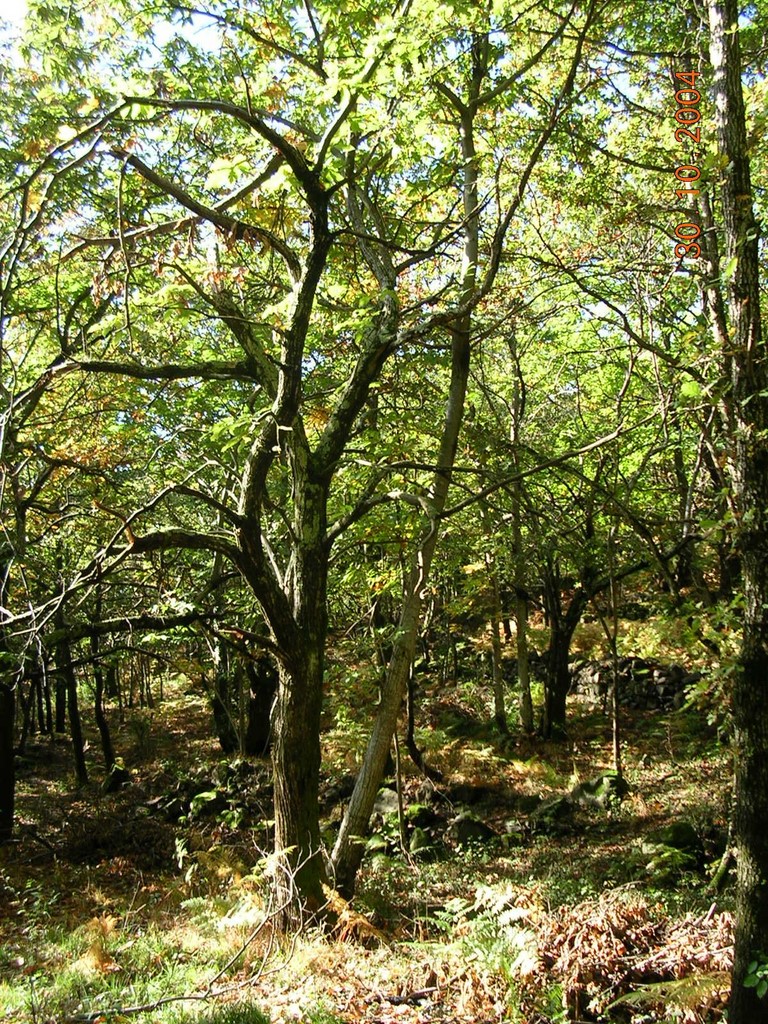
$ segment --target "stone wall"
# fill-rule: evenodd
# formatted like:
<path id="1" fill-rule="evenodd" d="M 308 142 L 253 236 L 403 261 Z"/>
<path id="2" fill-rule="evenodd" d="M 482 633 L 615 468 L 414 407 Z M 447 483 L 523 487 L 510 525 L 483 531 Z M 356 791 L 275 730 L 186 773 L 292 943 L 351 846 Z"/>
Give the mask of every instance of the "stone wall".
<path id="1" fill-rule="evenodd" d="M 701 673 L 688 671 L 680 665 L 663 663 L 655 660 L 636 657 L 621 657 L 619 661 L 619 701 L 624 706 L 641 709 L 671 709 L 681 707 L 685 699 L 686 690 L 701 678 Z M 612 662 L 608 659 L 599 661 L 575 661 L 570 664 L 572 680 L 571 693 L 577 693 L 597 703 L 605 702 L 608 698 L 613 673 Z"/>

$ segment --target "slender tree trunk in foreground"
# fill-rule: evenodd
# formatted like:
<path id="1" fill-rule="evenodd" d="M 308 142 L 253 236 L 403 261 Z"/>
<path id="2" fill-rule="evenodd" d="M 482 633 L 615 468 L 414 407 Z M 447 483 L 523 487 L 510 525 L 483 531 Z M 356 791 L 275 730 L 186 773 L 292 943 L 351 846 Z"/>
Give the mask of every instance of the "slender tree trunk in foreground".
<path id="1" fill-rule="evenodd" d="M 336 888 L 345 895 L 352 895 L 356 875 L 364 853 L 364 841 L 375 799 L 383 776 L 392 738 L 406 691 L 417 641 L 425 588 L 437 542 L 437 517 L 445 506 L 463 413 L 470 359 L 469 323 L 455 332 L 453 340 L 451 387 L 439 458 L 432 491 L 432 517 L 413 560 L 394 643 L 373 728 L 351 800 L 339 832 L 332 856 Z"/>
<path id="2" fill-rule="evenodd" d="M 734 826 L 737 854 L 737 913 L 729 1024 L 765 1024 L 768 1020 L 768 994 L 758 994 L 755 975 L 750 979 L 749 965 L 756 960 L 762 969 L 768 968 L 768 711 L 768 364 L 760 322 L 759 227 L 754 215 L 742 88 L 738 24 L 739 12 L 736 0 L 709 0 L 710 39 L 719 148 L 727 160 L 721 183 L 727 259 L 735 261 L 735 270 L 729 281 L 730 351 L 723 353 L 726 366 L 730 363 L 733 407 L 736 426 L 731 474 L 738 519 L 735 543 L 742 560 L 745 601 L 742 648 L 733 694 L 735 737 L 735 811 Z"/>
<path id="3" fill-rule="evenodd" d="M 336 887 L 345 895 L 352 895 L 356 876 L 364 852 L 363 838 L 366 833 L 407 686 L 416 646 L 425 591 L 437 542 L 439 517 L 445 508 L 464 410 L 470 365 L 472 316 L 467 312 L 451 328 L 451 377 L 446 411 L 430 494 L 430 510 L 410 567 L 393 648 L 382 689 L 380 702 L 359 775 L 332 854 Z M 466 219 L 464 234 L 464 270 L 461 301 L 470 300 L 476 289 L 479 258 L 479 221 L 478 160 L 475 143 L 474 126 L 481 88 L 488 69 L 488 36 L 473 36 L 472 55 L 472 77 L 468 87 L 469 101 L 466 105 L 455 96 L 451 100 L 457 112 L 461 153 L 463 161 L 463 208 Z"/>

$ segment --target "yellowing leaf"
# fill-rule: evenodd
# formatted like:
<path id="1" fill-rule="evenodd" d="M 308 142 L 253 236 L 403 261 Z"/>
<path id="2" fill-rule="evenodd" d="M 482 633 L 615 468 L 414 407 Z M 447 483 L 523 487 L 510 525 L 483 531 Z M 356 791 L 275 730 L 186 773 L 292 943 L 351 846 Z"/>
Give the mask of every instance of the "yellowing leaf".
<path id="1" fill-rule="evenodd" d="M 43 144 L 38 140 L 31 140 L 22 147 L 22 152 L 26 159 L 33 160 L 38 158 L 43 151 Z"/>
<path id="2" fill-rule="evenodd" d="M 475 562 L 463 566 L 463 572 L 468 575 L 471 575 L 476 573 L 488 569 L 484 562 Z"/>
<path id="3" fill-rule="evenodd" d="M 218 158 L 212 162 L 205 184 L 206 188 L 216 189 L 226 185 L 247 171 L 249 164 L 248 158 L 242 155 L 237 155 L 231 158 Z"/>
<path id="4" fill-rule="evenodd" d="M 88 99 L 78 108 L 77 112 L 82 115 L 85 116 L 91 113 L 99 107 L 100 101 L 94 96 Z"/>

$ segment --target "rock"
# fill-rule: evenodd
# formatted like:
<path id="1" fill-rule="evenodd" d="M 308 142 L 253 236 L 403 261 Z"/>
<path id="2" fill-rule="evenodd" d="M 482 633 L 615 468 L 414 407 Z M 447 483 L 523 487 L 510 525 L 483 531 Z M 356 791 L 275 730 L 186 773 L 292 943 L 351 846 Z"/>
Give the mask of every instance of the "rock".
<path id="1" fill-rule="evenodd" d="M 409 850 L 411 854 L 423 860 L 434 859 L 436 851 L 435 851 L 432 840 L 426 831 L 422 828 L 416 827 L 410 837 L 409 846 Z"/>
<path id="2" fill-rule="evenodd" d="M 481 798 L 478 788 L 469 784 L 460 783 L 450 786 L 445 795 L 454 804 L 472 805 L 479 802 Z"/>
<path id="3" fill-rule="evenodd" d="M 373 813 L 378 814 L 384 817 L 389 815 L 398 814 L 399 808 L 398 795 L 394 790 L 383 788 L 378 792 L 373 809 Z"/>
<path id="4" fill-rule="evenodd" d="M 556 823 L 561 822 L 572 814 L 573 805 L 570 794 L 553 797 L 541 803 L 530 815 L 530 822 L 539 829 L 550 827 Z"/>
<path id="5" fill-rule="evenodd" d="M 473 806 L 486 802 L 494 804 L 498 803 L 498 793 L 490 787 L 460 783 L 451 786 L 445 794 L 453 804 L 459 804 Z"/>
<path id="6" fill-rule="evenodd" d="M 618 662 L 619 700 L 622 705 L 634 708 L 645 709 L 659 708 L 668 709 L 681 706 L 686 689 L 695 681 L 696 673 L 686 674 L 685 669 L 678 665 L 669 665 L 654 660 L 635 657 L 621 657 Z M 613 682 L 613 666 L 610 660 L 584 662 L 574 662 L 569 665 L 572 681 L 571 689 L 595 702 L 604 702 Z"/>
<path id="7" fill-rule="evenodd" d="M 505 831 L 506 847 L 519 846 L 524 844 L 526 836 L 526 829 L 524 824 L 516 819 L 509 819 L 504 823 Z"/>
<path id="8" fill-rule="evenodd" d="M 189 813 L 192 818 L 198 818 L 213 817 L 221 813 L 228 808 L 229 802 L 225 794 L 218 790 L 211 790 L 198 793 L 192 797 L 189 807 Z"/>
<path id="9" fill-rule="evenodd" d="M 529 815 L 536 811 L 542 803 L 541 797 L 537 795 L 519 794 L 515 800 L 515 809 L 521 813 Z"/>
<path id="10" fill-rule="evenodd" d="M 417 829 L 421 830 L 436 825 L 440 820 L 439 815 L 431 808 L 419 803 L 408 805 L 405 814 L 406 819 Z"/>
<path id="11" fill-rule="evenodd" d="M 572 801 L 576 804 L 587 807 L 596 806 L 606 811 L 613 805 L 619 802 L 628 791 L 627 782 L 613 770 L 609 770 L 584 783 L 579 784 L 572 789 L 570 796 Z"/>
<path id="12" fill-rule="evenodd" d="M 704 862 L 704 852 L 700 837 L 691 823 L 680 820 L 648 834 L 641 844 L 642 853 L 651 858 L 646 865 L 646 872 L 651 875 L 659 882 L 673 883 L 682 872 L 701 869 Z"/>
<path id="13" fill-rule="evenodd" d="M 102 783 L 101 789 L 104 794 L 114 793 L 118 791 L 131 781 L 131 776 L 129 771 L 122 765 L 116 761 Z"/>
<path id="14" fill-rule="evenodd" d="M 686 821 L 676 821 L 647 835 L 648 842 L 698 854 L 702 853 L 702 845 L 698 833 L 692 824 Z"/>
<path id="15" fill-rule="evenodd" d="M 449 828 L 449 834 L 459 848 L 474 844 L 482 844 L 498 837 L 497 833 L 482 821 L 468 814 L 461 814 L 454 819 Z"/>
<path id="16" fill-rule="evenodd" d="M 177 797 L 172 797 L 162 805 L 162 811 L 165 817 L 169 821 L 178 821 L 182 816 L 186 815 L 189 809 L 189 803 Z"/>
<path id="17" fill-rule="evenodd" d="M 425 779 L 415 790 L 415 797 L 417 802 L 424 804 L 429 804 L 434 802 L 436 798 L 436 789 L 435 784 Z"/>

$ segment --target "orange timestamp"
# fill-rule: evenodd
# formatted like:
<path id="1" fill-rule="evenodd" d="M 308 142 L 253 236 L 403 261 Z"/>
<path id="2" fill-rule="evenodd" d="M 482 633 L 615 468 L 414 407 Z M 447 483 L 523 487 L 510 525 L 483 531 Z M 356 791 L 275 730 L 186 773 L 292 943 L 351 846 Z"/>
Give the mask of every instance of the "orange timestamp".
<path id="1" fill-rule="evenodd" d="M 674 78 L 684 84 L 674 93 L 677 106 L 674 116 L 679 125 L 674 132 L 677 143 L 684 143 L 690 141 L 700 144 L 700 127 L 698 126 L 701 116 L 698 106 L 701 96 L 699 90 L 695 88 L 696 78 L 703 73 L 696 71 L 674 72 Z M 701 233 L 701 227 L 695 223 L 687 222 L 676 225 L 675 234 L 678 241 L 675 247 L 675 255 L 679 260 L 685 257 L 698 258 L 701 253 L 700 244 L 696 241 Z M 675 176 L 680 186 L 676 191 L 677 198 L 693 197 L 699 194 L 699 189 L 692 185 L 700 179 L 701 173 L 700 168 L 692 164 L 683 164 L 675 168 Z"/>

